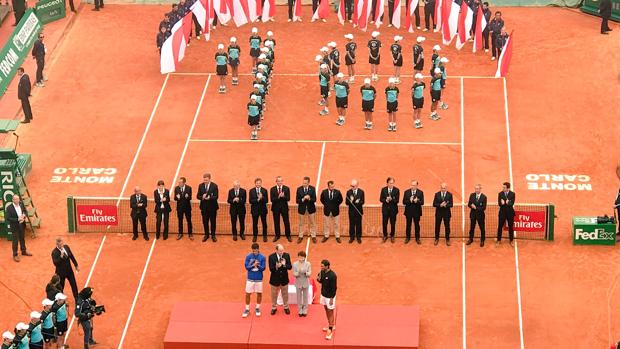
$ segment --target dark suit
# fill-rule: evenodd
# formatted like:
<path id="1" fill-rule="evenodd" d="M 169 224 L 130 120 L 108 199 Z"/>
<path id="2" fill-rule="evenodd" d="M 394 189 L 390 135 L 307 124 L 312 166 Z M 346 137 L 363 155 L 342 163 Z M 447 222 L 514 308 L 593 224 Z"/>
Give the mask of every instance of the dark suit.
<path id="1" fill-rule="evenodd" d="M 163 238 L 166 239 L 168 238 L 169 226 L 169 213 L 171 212 L 170 199 L 170 193 L 168 189 L 164 189 L 163 195 L 164 201 L 163 201 L 158 189 L 155 189 L 154 193 L 155 207 L 154 211 L 156 214 L 156 238 L 160 237 L 162 218 L 163 220 L 164 229 L 163 234 Z"/>
<path id="2" fill-rule="evenodd" d="M 347 206 L 349 206 L 348 212 L 349 222 L 349 232 L 350 240 L 356 239 L 356 238 L 361 240 L 362 232 L 362 222 L 364 199 L 364 190 L 357 188 L 355 195 L 353 189 L 349 189 L 346 193 L 346 198 L 345 202 Z M 351 196 L 353 196 L 353 200 L 351 200 Z"/>
<path id="3" fill-rule="evenodd" d="M 269 282 L 271 287 L 272 312 L 277 306 L 277 298 L 279 291 L 282 295 L 285 310 L 288 309 L 288 289 L 289 279 L 288 272 L 292 267 L 289 253 L 284 252 L 280 258 L 286 262 L 278 268 L 275 267 L 278 260 L 277 252 L 269 255 L 268 262 L 270 273 L 270 278 Z"/>
<path id="4" fill-rule="evenodd" d="M 17 248 L 19 243 L 22 255 L 27 251 L 25 241 L 25 231 L 26 225 L 25 221 L 20 223 L 19 221 L 19 217 L 13 203 L 9 203 L 5 208 L 6 220 L 9 224 L 9 228 L 12 234 L 12 248 L 13 256 L 17 256 Z M 23 214 L 27 215 L 26 209 L 22 202 L 20 201 L 19 205 Z"/>
<path id="5" fill-rule="evenodd" d="M 608 21 L 611 17 L 612 11 L 612 5 L 611 0 L 601 0 L 600 4 L 599 5 L 599 12 L 602 19 L 601 26 L 601 33 L 611 30 L 610 29 L 608 25 Z"/>
<path id="6" fill-rule="evenodd" d="M 381 189 L 380 196 L 380 201 L 382 204 L 382 218 L 383 238 L 387 237 L 387 232 L 388 220 L 390 224 L 390 237 L 395 237 L 395 226 L 396 218 L 398 211 L 398 205 L 400 197 L 400 193 L 398 187 L 392 187 L 391 192 L 387 186 Z M 388 196 L 391 199 L 388 203 Z"/>
<path id="7" fill-rule="evenodd" d="M 75 277 L 71 263 L 72 262 L 77 269 L 78 265 L 77 261 L 68 245 L 64 245 L 64 249 L 66 253 L 62 253 L 59 248 L 55 248 L 51 253 L 52 260 L 55 267 L 55 272 L 60 278 L 60 292 L 64 291 L 65 282 L 66 278 L 69 281 L 74 299 L 77 299 L 78 293 L 78 289 Z"/>
<path id="8" fill-rule="evenodd" d="M 232 233 L 233 237 L 237 237 L 237 220 L 239 220 L 239 232 L 241 237 L 245 237 L 245 220 L 246 208 L 245 206 L 247 198 L 246 189 L 240 188 L 236 191 L 233 187 L 228 193 L 227 201 L 229 205 L 229 211 L 231 219 Z M 236 198 L 240 199 L 237 202 L 232 201 Z"/>
<path id="9" fill-rule="evenodd" d="M 432 206 L 436 208 L 435 217 L 435 239 L 438 240 L 440 236 L 440 227 L 443 220 L 445 228 L 445 237 L 448 242 L 450 238 L 450 229 L 451 207 L 453 207 L 453 197 L 450 192 L 446 192 L 443 197 L 441 191 L 435 194 Z M 440 204 L 445 201 L 447 203 L 446 207 L 441 207 Z"/>
<path id="10" fill-rule="evenodd" d="M 279 197 L 279 192 L 277 186 L 273 186 L 270 190 L 270 194 L 272 206 L 271 209 L 273 214 L 274 228 L 275 237 L 278 238 L 281 236 L 280 227 L 280 216 L 284 224 L 285 231 L 285 235 L 288 239 L 291 236 L 289 214 L 288 202 L 290 201 L 290 190 L 287 186 L 283 185 L 281 187 L 281 192 L 283 193 L 283 197 Z"/>
<path id="11" fill-rule="evenodd" d="M 12 0 L 12 7 L 14 12 L 15 20 L 15 25 L 19 24 L 27 8 L 27 4 L 25 0 Z"/>
<path id="12" fill-rule="evenodd" d="M 424 196 L 423 191 L 417 189 L 414 194 L 412 189 L 408 189 L 410 190 L 405 191 L 403 195 L 404 214 L 406 218 L 406 238 L 410 238 L 411 234 L 412 219 L 415 227 L 415 239 L 418 240 L 420 239 L 420 221 L 422 214 L 422 207 L 424 203 Z M 416 202 L 412 202 L 417 198 L 419 200 Z"/>
<path id="13" fill-rule="evenodd" d="M 481 234 L 481 242 L 485 241 L 485 212 L 487 205 L 487 198 L 485 194 L 481 193 L 478 199 L 476 193 L 471 193 L 467 204 L 470 209 L 470 222 L 469 239 L 470 241 L 474 239 L 474 233 L 476 222 L 480 228 Z M 476 210 L 471 207 L 472 204 L 476 206 Z"/>
<path id="14" fill-rule="evenodd" d="M 176 207 L 178 222 L 178 231 L 179 235 L 183 235 L 183 216 L 187 221 L 188 231 L 188 235 L 192 237 L 193 229 L 191 217 L 191 209 L 192 188 L 186 184 L 183 189 L 179 186 L 174 187 L 174 199 L 177 203 Z"/>
<path id="15" fill-rule="evenodd" d="M 320 196 L 320 201 L 323 205 L 323 212 L 325 216 L 330 216 L 330 215 L 334 217 L 339 216 L 340 210 L 339 208 L 343 201 L 343 198 L 341 193 L 338 189 L 334 189 L 332 192 L 331 198 L 329 189 L 324 189 Z"/>
<path id="16" fill-rule="evenodd" d="M 251 207 L 251 212 L 253 224 L 253 237 L 256 238 L 258 234 L 258 221 L 260 217 L 262 225 L 262 230 L 263 236 L 266 240 L 267 234 L 267 222 L 266 218 L 268 210 L 267 207 L 268 197 L 268 193 L 266 189 L 261 187 L 260 192 L 262 196 L 259 200 L 258 193 L 256 187 L 249 190 L 249 200 Z"/>
<path id="17" fill-rule="evenodd" d="M 39 39 L 34 42 L 32 52 L 32 56 L 36 61 L 37 65 L 36 78 L 37 83 L 43 83 L 43 71 L 45 63 L 45 46 L 42 40 Z"/>
<path id="18" fill-rule="evenodd" d="M 298 213 L 302 215 L 306 213 L 313 214 L 316 212 L 316 189 L 312 186 L 308 186 L 306 191 L 303 186 L 299 186 L 296 191 L 296 202 L 298 205 Z M 304 201 L 303 198 L 307 195 L 311 196 L 308 201 Z"/>
<path id="19" fill-rule="evenodd" d="M 205 236 L 205 239 L 209 237 L 209 231 L 212 237 L 216 237 L 216 225 L 217 211 L 219 208 L 218 202 L 219 190 L 217 184 L 210 182 L 207 189 L 207 183 L 201 183 L 198 187 L 197 199 L 200 201 L 200 207 Z M 209 199 L 203 198 L 203 195 L 207 195 Z M 209 223 L 211 224 L 210 229 L 209 228 Z"/>
<path id="20" fill-rule="evenodd" d="M 616 218 L 618 230 L 618 235 L 620 235 L 620 223 L 618 223 L 618 219 L 620 219 L 620 188 L 619 190 L 616 199 L 614 203 L 615 209 L 617 212 Z"/>
<path id="21" fill-rule="evenodd" d="M 18 85 L 18 98 L 21 102 L 22 107 L 26 121 L 29 121 L 33 119 L 32 111 L 30 105 L 29 98 L 31 94 L 31 89 L 32 85 L 28 75 L 24 73 L 20 78 Z"/>
<path id="22" fill-rule="evenodd" d="M 133 193 L 130 198 L 130 202 L 132 223 L 133 229 L 133 237 L 137 239 L 138 233 L 138 223 L 140 223 L 141 230 L 144 238 L 148 240 L 148 235 L 146 225 L 147 212 L 146 208 L 148 203 L 146 195 L 142 194 L 138 195 Z M 142 207 L 137 205 L 142 204 Z"/>
<path id="23" fill-rule="evenodd" d="M 514 192 L 509 191 L 507 195 L 504 191 L 498 192 L 499 218 L 499 222 L 498 226 L 497 237 L 498 241 L 501 241 L 504 224 L 507 222 L 508 226 L 509 234 L 509 240 L 513 242 L 514 236 L 514 219 L 515 213 L 514 208 L 514 204 L 516 196 Z M 504 204 L 501 203 L 501 200 L 505 200 Z"/>

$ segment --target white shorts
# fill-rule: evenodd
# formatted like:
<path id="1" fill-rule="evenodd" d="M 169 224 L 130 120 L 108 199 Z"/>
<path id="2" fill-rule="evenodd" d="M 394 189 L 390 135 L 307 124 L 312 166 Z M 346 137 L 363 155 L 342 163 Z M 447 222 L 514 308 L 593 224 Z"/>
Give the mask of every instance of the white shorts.
<path id="1" fill-rule="evenodd" d="M 325 306 L 329 309 L 331 310 L 335 309 L 336 303 L 336 297 L 333 298 L 333 305 L 330 305 L 330 298 L 326 298 L 321 295 L 320 300 L 320 304 Z"/>
<path id="2" fill-rule="evenodd" d="M 263 291 L 263 285 L 262 281 L 253 281 L 247 280 L 246 283 L 245 289 L 246 293 L 250 294 L 253 293 L 262 293 Z"/>

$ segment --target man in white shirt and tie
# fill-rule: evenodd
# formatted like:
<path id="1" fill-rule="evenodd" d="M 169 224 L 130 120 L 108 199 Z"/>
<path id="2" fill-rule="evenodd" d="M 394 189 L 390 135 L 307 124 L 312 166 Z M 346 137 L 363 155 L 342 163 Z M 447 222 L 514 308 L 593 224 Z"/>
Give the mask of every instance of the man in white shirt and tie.
<path id="1" fill-rule="evenodd" d="M 346 194 L 346 205 L 348 206 L 349 226 L 349 234 L 350 236 L 349 243 L 353 243 L 356 239 L 359 245 L 361 244 L 362 230 L 363 204 L 364 206 L 365 198 L 364 191 L 360 189 L 358 180 L 353 179 L 351 183 L 351 187 Z"/>
<path id="2" fill-rule="evenodd" d="M 146 209 L 148 201 L 146 195 L 142 194 L 140 187 L 136 186 L 134 189 L 134 194 L 130 197 L 131 217 L 132 218 L 133 234 L 132 240 L 136 240 L 138 237 L 138 222 L 140 225 L 144 240 L 148 241 L 149 237 L 147 232 L 146 223 L 147 216 L 148 214 Z"/>
<path id="3" fill-rule="evenodd" d="M 9 228 L 12 234 L 12 246 L 13 258 L 15 262 L 19 262 L 20 260 L 17 250 L 19 244 L 22 256 L 33 256 L 27 250 L 25 242 L 25 232 L 27 217 L 27 211 L 20 199 L 19 195 L 12 195 L 12 203 L 7 206 L 5 210 L 6 212 L 6 219 L 9 224 Z"/>

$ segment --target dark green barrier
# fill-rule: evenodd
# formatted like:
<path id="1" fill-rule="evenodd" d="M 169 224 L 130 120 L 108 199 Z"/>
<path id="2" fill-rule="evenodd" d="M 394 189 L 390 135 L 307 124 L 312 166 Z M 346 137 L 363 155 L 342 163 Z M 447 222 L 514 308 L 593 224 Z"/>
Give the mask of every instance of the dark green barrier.
<path id="1" fill-rule="evenodd" d="M 62 18 L 66 17 L 65 0 L 39 0 L 36 4 L 35 11 L 40 20 L 42 24 L 46 24 Z"/>
<path id="2" fill-rule="evenodd" d="M 582 11 L 593 15 L 599 16 L 599 11 L 598 13 L 600 1 L 598 0 L 584 0 L 583 5 L 581 8 Z M 612 6 L 612 13 L 611 20 L 618 21 L 620 22 L 620 0 L 611 0 Z"/>

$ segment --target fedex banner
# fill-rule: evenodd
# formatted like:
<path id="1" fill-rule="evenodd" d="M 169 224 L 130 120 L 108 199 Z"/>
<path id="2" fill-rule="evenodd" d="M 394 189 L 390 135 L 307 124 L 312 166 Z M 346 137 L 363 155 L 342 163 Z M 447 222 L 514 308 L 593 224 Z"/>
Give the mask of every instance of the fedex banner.
<path id="1" fill-rule="evenodd" d="M 545 232 L 546 222 L 546 211 L 515 211 L 514 226 L 514 231 L 525 232 Z M 508 230 L 507 225 L 503 228 L 507 231 Z"/>
<path id="2" fill-rule="evenodd" d="M 118 226 L 118 210 L 116 205 L 76 205 L 76 221 L 77 225 L 89 225 Z"/>

